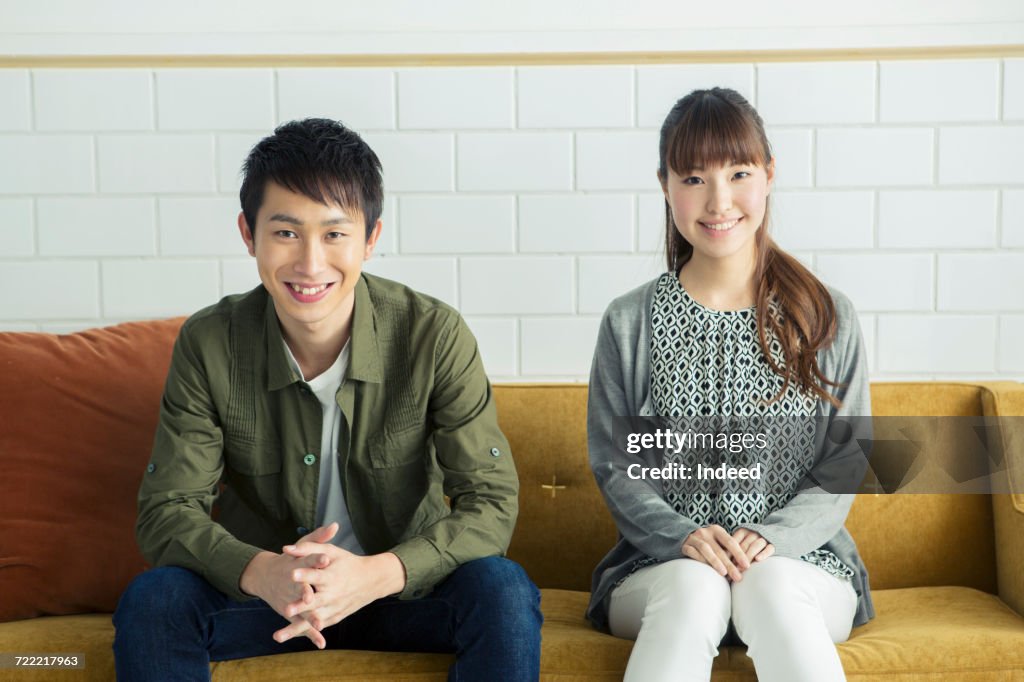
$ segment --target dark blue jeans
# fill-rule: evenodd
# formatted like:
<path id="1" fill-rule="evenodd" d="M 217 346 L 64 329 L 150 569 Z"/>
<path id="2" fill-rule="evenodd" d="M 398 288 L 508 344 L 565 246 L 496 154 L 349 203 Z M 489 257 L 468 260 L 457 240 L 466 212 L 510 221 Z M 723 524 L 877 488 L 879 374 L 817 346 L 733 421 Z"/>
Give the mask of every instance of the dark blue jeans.
<path id="1" fill-rule="evenodd" d="M 380 599 L 323 631 L 328 648 L 418 652 L 455 653 L 456 661 L 450 668 L 448 680 L 463 682 L 513 681 L 534 682 L 539 678 L 541 612 L 539 591 L 518 564 L 501 557 L 488 557 L 463 564 L 428 595 L 417 600 Z M 116 630 L 114 648 L 118 680 L 131 681 L 210 680 L 209 662 L 316 649 L 308 639 L 301 636 L 279 644 L 271 636 L 288 622 L 261 600 L 235 602 L 192 571 L 176 567 L 161 567 L 137 576 L 122 595 L 113 619 Z"/>

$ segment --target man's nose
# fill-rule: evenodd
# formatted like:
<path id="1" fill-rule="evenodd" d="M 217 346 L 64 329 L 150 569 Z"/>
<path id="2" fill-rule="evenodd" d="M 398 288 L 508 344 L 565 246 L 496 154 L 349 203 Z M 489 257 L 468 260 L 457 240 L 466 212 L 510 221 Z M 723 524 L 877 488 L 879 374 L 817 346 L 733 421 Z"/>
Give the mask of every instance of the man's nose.
<path id="1" fill-rule="evenodd" d="M 299 263 L 297 265 L 298 270 L 306 274 L 313 274 L 318 272 L 324 268 L 324 255 L 322 246 L 318 241 L 312 240 L 306 242 L 303 246 Z"/>

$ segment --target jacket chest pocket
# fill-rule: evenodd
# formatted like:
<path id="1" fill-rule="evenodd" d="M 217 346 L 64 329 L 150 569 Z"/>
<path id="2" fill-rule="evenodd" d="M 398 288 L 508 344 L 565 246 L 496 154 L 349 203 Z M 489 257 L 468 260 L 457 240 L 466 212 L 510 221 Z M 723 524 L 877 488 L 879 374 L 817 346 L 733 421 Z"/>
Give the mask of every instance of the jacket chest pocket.
<path id="1" fill-rule="evenodd" d="M 258 446 L 248 452 L 227 454 L 228 483 L 242 499 L 255 511 L 262 511 L 274 519 L 279 520 L 283 518 L 285 496 L 283 486 L 281 458 Z"/>
<path id="2" fill-rule="evenodd" d="M 402 433 L 370 439 L 368 446 L 374 481 L 384 517 L 393 536 L 399 541 L 407 537 L 423 525 L 430 511 L 429 493 L 431 484 L 431 474 L 434 470 L 429 446 L 423 429 L 411 429 Z"/>
<path id="3" fill-rule="evenodd" d="M 368 441 L 368 450 L 371 464 L 374 469 L 387 469 L 404 468 L 414 464 L 425 467 L 428 454 L 428 446 L 425 430 L 421 425 L 416 424 L 397 432 L 386 432 L 377 434 Z"/>

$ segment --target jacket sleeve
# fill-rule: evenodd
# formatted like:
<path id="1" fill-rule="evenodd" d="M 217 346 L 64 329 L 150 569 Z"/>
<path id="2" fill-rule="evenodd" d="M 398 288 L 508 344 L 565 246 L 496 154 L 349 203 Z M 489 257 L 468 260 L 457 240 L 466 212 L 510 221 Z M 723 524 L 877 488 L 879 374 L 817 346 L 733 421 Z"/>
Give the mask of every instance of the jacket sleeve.
<path id="1" fill-rule="evenodd" d="M 867 459 L 859 443 L 870 442 L 870 397 L 868 379 L 868 363 L 857 317 L 851 305 L 841 294 L 835 295 L 839 327 L 831 352 L 835 357 L 836 379 L 841 385 L 830 389 L 843 405 L 830 411 L 826 403 L 827 416 L 818 420 L 819 433 L 816 439 L 820 452 L 812 469 L 799 486 L 800 492 L 781 508 L 772 513 L 760 524 L 747 524 L 743 526 L 758 533 L 774 546 L 776 555 L 797 558 L 824 545 L 838 533 L 843 526 L 855 496 L 849 490 L 858 486 L 867 466 Z M 857 435 L 838 444 L 822 435 L 836 420 L 856 417 L 850 421 Z M 820 481 L 832 482 L 823 488 Z M 843 493 L 828 492 L 843 488 Z"/>
<path id="2" fill-rule="evenodd" d="M 693 520 L 675 511 L 656 487 L 660 481 L 630 479 L 627 472 L 630 465 L 644 463 L 640 459 L 627 453 L 623 444 L 614 441 L 614 423 L 617 417 L 632 417 L 630 405 L 637 401 L 628 398 L 629 382 L 626 367 L 634 364 L 622 354 L 631 351 L 620 346 L 613 314 L 610 309 L 602 319 L 590 377 L 587 422 L 588 446 L 590 466 L 618 529 L 624 539 L 644 554 L 661 561 L 682 557 L 682 545 L 688 535 L 699 527 Z"/>
<path id="3" fill-rule="evenodd" d="M 452 315 L 440 337 L 435 354 L 435 380 L 428 407 L 438 466 L 442 472 L 444 493 L 451 499 L 451 513 L 392 549 L 405 566 L 407 583 L 399 598 L 415 598 L 423 596 L 461 564 L 486 556 L 503 555 L 507 549 L 518 513 L 519 482 L 508 442 L 499 428 L 493 394 L 482 363 L 474 337 L 460 316 Z"/>
<path id="4" fill-rule="evenodd" d="M 244 568 L 260 549 L 240 541 L 210 517 L 224 466 L 222 432 L 204 367 L 189 338 L 190 327 L 187 321 L 175 344 L 161 405 L 158 425 L 151 458 L 144 475 L 138 497 L 137 541 L 144 557 L 154 566 L 174 565 L 190 569 L 207 579 L 217 589 L 239 601 L 251 598 L 240 590 L 239 580 Z"/>

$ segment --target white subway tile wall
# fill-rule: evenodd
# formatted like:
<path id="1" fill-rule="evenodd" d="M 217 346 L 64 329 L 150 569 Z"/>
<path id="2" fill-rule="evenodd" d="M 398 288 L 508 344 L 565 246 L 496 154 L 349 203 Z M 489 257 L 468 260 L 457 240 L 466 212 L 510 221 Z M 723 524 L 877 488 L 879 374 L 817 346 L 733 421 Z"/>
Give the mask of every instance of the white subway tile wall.
<path id="1" fill-rule="evenodd" d="M 1000 350 L 999 355 L 998 370 L 1008 372 L 1024 372 L 1024 355 L 1021 351 L 1024 346 L 1024 315 L 1001 315 L 999 331 L 999 344 Z"/>
<path id="2" fill-rule="evenodd" d="M 1 257 L 8 256 L 33 256 L 35 249 L 35 239 L 33 225 L 33 203 L 31 199 L 25 198 L 0 199 L 0 251 Z"/>
<path id="3" fill-rule="evenodd" d="M 847 295 L 859 312 L 929 311 L 933 309 L 933 256 L 926 254 L 817 254 L 815 272 L 825 282 Z"/>
<path id="4" fill-rule="evenodd" d="M 873 245 L 874 194 L 868 191 L 790 192 L 781 191 L 773 194 L 774 200 L 771 217 L 770 228 L 779 244 L 787 250 L 803 250 L 870 249 Z"/>
<path id="5" fill-rule="evenodd" d="M 302 68 L 298 69 L 279 69 L 277 75 L 277 110 L 279 122 L 311 117 L 340 118 L 348 126 L 361 130 L 389 130 L 395 128 L 395 103 L 394 72 L 389 69 Z"/>
<path id="6" fill-rule="evenodd" d="M 135 135 L 111 134 L 97 136 L 99 188 L 102 193 L 139 193 L 144 194 L 214 192 L 214 140 L 210 134 L 141 134 Z"/>
<path id="7" fill-rule="evenodd" d="M 1024 190 L 1003 190 L 1002 195 L 1002 246 L 1007 247 L 1024 247 Z"/>
<path id="8" fill-rule="evenodd" d="M 563 191 L 572 189 L 572 149 L 573 137 L 571 133 L 526 132 L 522 133 L 467 133 L 458 135 L 458 190 L 463 191 Z"/>
<path id="9" fill-rule="evenodd" d="M 143 131 L 154 129 L 153 88 L 153 73 L 144 69 L 113 69 L 106 71 L 67 69 L 37 70 L 34 76 L 34 101 L 36 130 L 43 131 Z"/>
<path id="10" fill-rule="evenodd" d="M 480 253 L 513 253 L 515 245 L 515 197 L 511 195 L 407 195 L 399 200 L 402 227 L 401 232 L 402 252 L 411 254 Z"/>
<path id="11" fill-rule="evenodd" d="M 938 174 L 940 184 L 959 185 L 991 185 L 1024 184 L 1024 164 L 1019 163 L 1020 150 L 1024 149 L 1024 125 L 1006 125 L 1000 126 L 940 128 L 939 145 L 940 152 Z"/>
<path id="12" fill-rule="evenodd" d="M 632 196 L 627 194 L 553 194 L 549 195 L 524 195 L 519 198 L 519 251 L 527 253 L 631 252 L 632 248 L 634 213 Z"/>
<path id="13" fill-rule="evenodd" d="M 820 187 L 840 187 L 844 186 L 867 187 L 903 185 L 930 185 L 934 171 L 933 144 L 934 130 L 927 128 L 831 128 L 818 130 L 817 138 L 816 181 Z"/>
<path id="14" fill-rule="evenodd" d="M 1003 119 L 1008 121 L 1013 120 L 1024 120 L 1024 59 L 1008 59 L 1004 61 L 1003 86 Z"/>
<path id="15" fill-rule="evenodd" d="M 37 200 L 37 223 L 40 255 L 44 257 L 105 256 L 151 256 L 156 254 L 155 200 L 151 198 L 65 197 L 45 197 Z"/>
<path id="16" fill-rule="evenodd" d="M 995 60 L 967 60 L 961 61 L 927 62 L 912 61 L 882 62 L 880 72 L 880 122 L 885 123 L 911 123 L 929 120 L 948 122 L 994 121 L 999 118 L 998 104 L 999 88 L 999 62 Z"/>
<path id="17" fill-rule="evenodd" d="M 29 71 L 21 69 L 0 70 L 0 101 L 3 105 L 0 109 L 0 131 L 26 131 L 32 129 L 32 115 Z"/>
<path id="18" fill-rule="evenodd" d="M 755 106 L 755 65 L 734 64 L 708 65 L 657 65 L 637 67 L 637 100 L 638 126 L 645 128 L 660 128 L 666 116 L 677 101 L 692 90 L 719 87 L 734 89 Z"/>
<path id="19" fill-rule="evenodd" d="M 773 155 L 776 160 L 774 183 L 775 188 L 805 188 L 813 185 L 813 129 L 776 129 L 768 127 L 767 131 Z"/>
<path id="20" fill-rule="evenodd" d="M 876 66 L 874 62 L 830 63 L 759 64 L 757 75 L 757 108 L 763 119 L 773 125 L 796 124 L 847 124 L 870 123 L 875 120 Z"/>
<path id="21" fill-rule="evenodd" d="M 403 69 L 398 72 L 398 122 L 401 129 L 482 129 L 512 128 L 514 111 L 513 100 L 513 69 L 508 67 L 475 67 L 471 68 L 435 68 Z"/>
<path id="22" fill-rule="evenodd" d="M 156 71 L 157 127 L 162 130 L 206 131 L 211 130 L 245 130 L 260 129 L 272 126 L 274 119 L 274 72 L 268 69 L 167 69 Z"/>
<path id="23" fill-rule="evenodd" d="M 518 69 L 517 78 L 517 127 L 522 128 L 625 128 L 633 125 L 633 69 L 625 66 L 573 66 L 569 67 L 530 67 Z"/>
<path id="24" fill-rule="evenodd" d="M 658 130 L 674 101 L 696 87 L 731 86 L 759 107 L 777 160 L 771 228 L 778 242 L 851 299 L 858 309 L 872 376 L 877 379 L 1014 378 L 1024 372 L 1024 172 L 1016 158 L 1024 147 L 1024 59 L 985 59 L 808 63 L 409 68 L 0 69 L 0 329 L 61 333 L 117 321 L 187 314 L 260 283 L 254 260 L 246 254 L 236 228 L 241 163 L 253 145 L 283 121 L 312 116 L 340 119 L 364 135 L 382 161 L 385 176 L 384 233 L 366 270 L 407 283 L 463 311 L 490 375 L 497 380 L 586 379 L 600 318 L 609 301 L 663 271 L 664 203 L 656 178 Z"/>

